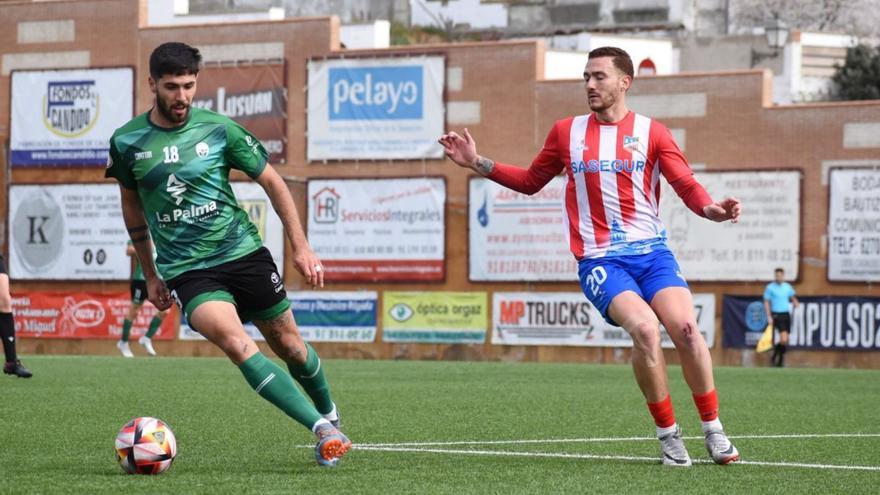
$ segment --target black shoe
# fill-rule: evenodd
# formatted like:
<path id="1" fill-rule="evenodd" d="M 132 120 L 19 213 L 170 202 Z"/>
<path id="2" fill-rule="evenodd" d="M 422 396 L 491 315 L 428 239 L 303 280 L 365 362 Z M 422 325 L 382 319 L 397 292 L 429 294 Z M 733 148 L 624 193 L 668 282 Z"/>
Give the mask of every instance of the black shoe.
<path id="1" fill-rule="evenodd" d="M 6 362 L 3 369 L 4 374 L 15 375 L 22 378 L 28 378 L 32 377 L 32 373 L 26 368 L 22 365 L 20 360 L 17 360 L 13 362 Z"/>

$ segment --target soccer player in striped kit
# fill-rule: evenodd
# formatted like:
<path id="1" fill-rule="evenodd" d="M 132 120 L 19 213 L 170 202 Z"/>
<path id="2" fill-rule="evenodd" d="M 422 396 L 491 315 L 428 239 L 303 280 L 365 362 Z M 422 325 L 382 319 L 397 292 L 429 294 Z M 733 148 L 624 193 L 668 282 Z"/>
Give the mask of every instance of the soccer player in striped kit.
<path id="1" fill-rule="evenodd" d="M 528 169 L 497 162 L 477 154 L 476 143 L 466 128 L 462 135 L 450 131 L 439 139 L 451 161 L 521 193 L 534 194 L 563 171 L 566 180 L 563 216 L 570 248 L 579 263 L 579 277 L 584 294 L 610 323 L 623 327 L 633 338 L 632 363 L 635 377 L 655 421 L 663 465 L 690 466 L 692 461 L 683 443 L 670 398 L 659 326 L 662 321 L 679 353 L 683 373 L 701 417 L 706 447 L 715 463 L 726 464 L 738 459 L 739 453 L 726 436 L 718 416 L 718 405 L 709 350 L 697 326 L 691 293 L 666 242 L 666 230 L 658 215 L 661 174 L 692 212 L 715 222 L 737 221 L 741 211 L 740 201 L 731 197 L 715 203 L 695 178 L 686 160 L 666 127 L 651 118 L 629 111 L 624 98 L 633 81 L 633 64 L 627 52 L 614 46 L 591 50 L 583 76 L 591 114 L 560 119 L 550 131 L 542 148 Z"/>

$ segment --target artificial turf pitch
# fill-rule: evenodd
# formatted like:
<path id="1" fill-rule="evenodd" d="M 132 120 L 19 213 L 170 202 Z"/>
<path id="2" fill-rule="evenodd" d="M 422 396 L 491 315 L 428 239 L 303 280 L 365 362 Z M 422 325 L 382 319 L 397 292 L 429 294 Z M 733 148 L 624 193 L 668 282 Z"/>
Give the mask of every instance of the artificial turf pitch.
<path id="1" fill-rule="evenodd" d="M 652 422 L 628 366 L 607 365 L 327 360 L 325 366 L 345 429 L 356 446 L 335 469 L 319 468 L 313 459 L 313 436 L 255 394 L 228 360 L 213 358 L 153 358 L 26 356 L 25 363 L 36 375 L 31 380 L 0 376 L 0 493 L 211 493 L 359 494 L 364 493 L 643 493 L 770 494 L 880 493 L 880 371 L 810 369 L 716 368 L 716 381 L 721 402 L 721 419 L 745 462 L 727 466 L 710 465 L 700 435 L 699 419 L 678 367 L 670 367 L 672 397 L 694 464 L 692 468 L 661 467 Z M 155 416 L 167 422 L 176 434 L 179 454 L 170 470 L 159 476 L 126 475 L 116 463 L 113 444 L 117 430 L 135 416 Z"/>

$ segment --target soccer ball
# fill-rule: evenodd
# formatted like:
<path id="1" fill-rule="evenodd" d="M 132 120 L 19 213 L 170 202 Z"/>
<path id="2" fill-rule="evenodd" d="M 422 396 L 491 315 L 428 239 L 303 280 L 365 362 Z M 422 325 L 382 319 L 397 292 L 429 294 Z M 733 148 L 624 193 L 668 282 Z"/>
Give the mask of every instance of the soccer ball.
<path id="1" fill-rule="evenodd" d="M 138 417 L 125 424 L 118 433 L 115 440 L 115 447 L 118 461 L 123 470 L 130 474 L 160 474 L 169 468 L 177 452 L 175 436 L 169 426 L 161 420 L 150 417 Z"/>

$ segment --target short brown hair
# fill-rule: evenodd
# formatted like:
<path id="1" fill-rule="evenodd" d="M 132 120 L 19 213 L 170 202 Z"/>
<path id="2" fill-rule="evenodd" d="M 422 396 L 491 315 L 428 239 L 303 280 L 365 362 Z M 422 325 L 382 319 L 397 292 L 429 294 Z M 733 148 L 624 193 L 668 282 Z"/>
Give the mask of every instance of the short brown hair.
<path id="1" fill-rule="evenodd" d="M 632 59 L 627 52 L 622 49 L 617 47 L 606 46 L 594 49 L 589 52 L 588 59 L 607 57 L 611 57 L 614 66 L 624 74 L 634 78 L 634 71 Z"/>

